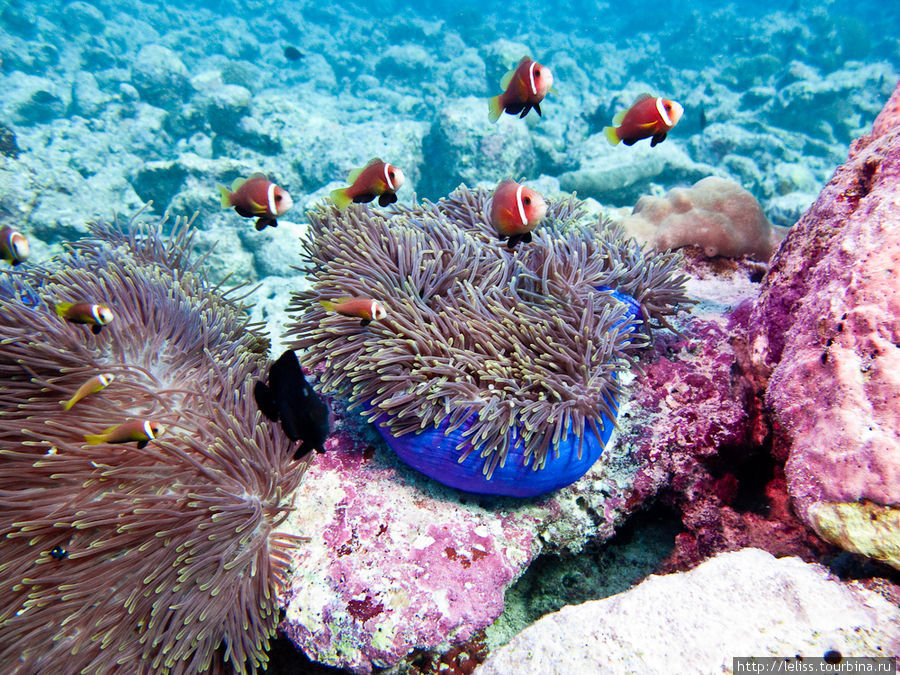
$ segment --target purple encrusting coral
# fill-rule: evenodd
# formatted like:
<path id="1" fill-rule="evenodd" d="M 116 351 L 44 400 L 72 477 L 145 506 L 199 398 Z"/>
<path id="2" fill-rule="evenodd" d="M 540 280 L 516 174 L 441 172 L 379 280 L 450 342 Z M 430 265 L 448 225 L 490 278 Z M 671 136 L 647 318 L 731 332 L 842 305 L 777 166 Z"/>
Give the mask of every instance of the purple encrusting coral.
<path id="1" fill-rule="evenodd" d="M 687 302 L 683 276 L 676 273 L 674 253 L 647 254 L 617 229 L 602 223 L 587 223 L 578 201 L 573 198 L 552 204 L 532 243 L 511 252 L 500 246 L 484 215 L 490 192 L 463 188 L 435 204 L 397 208 L 385 215 L 359 208 L 341 212 L 327 205 L 309 213 L 311 238 L 305 243 L 312 287 L 295 295 L 290 310 L 299 314 L 287 333 L 308 368 L 324 365 L 323 389 L 349 397 L 379 429 L 403 460 L 441 482 L 471 492 L 532 497 L 572 483 L 594 464 L 608 439 L 623 392 L 619 377 L 647 343 L 643 332 L 666 324 L 678 304 Z M 368 325 L 324 311 L 319 302 L 348 296 L 378 299 L 388 307 L 387 318 Z M 629 296 L 634 301 L 620 302 L 615 293 Z"/>
<path id="2" fill-rule="evenodd" d="M 248 321 L 243 304 L 207 282 L 191 252 L 192 229 L 181 221 L 170 238 L 162 237 L 162 226 L 132 223 L 92 224 L 90 238 L 77 242 L 47 268 L 26 268 L 0 275 L 0 539 L 4 543 L 0 572 L 0 670 L 6 673 L 69 672 L 191 673 L 256 670 L 267 661 L 266 648 L 277 622 L 277 597 L 287 578 L 290 549 L 298 537 L 275 531 L 288 514 L 291 496 L 302 478 L 306 463 L 292 462 L 281 430 L 261 419 L 251 392 L 252 380 L 265 370 L 266 341 Z M 84 437 L 130 419 L 160 421 L 167 429 L 147 445 L 87 445 Z M 51 304 L 62 301 L 105 302 L 115 318 L 97 335 L 56 315 Z M 115 382 L 66 410 L 61 405 L 83 381 L 99 372 L 115 373 Z"/>

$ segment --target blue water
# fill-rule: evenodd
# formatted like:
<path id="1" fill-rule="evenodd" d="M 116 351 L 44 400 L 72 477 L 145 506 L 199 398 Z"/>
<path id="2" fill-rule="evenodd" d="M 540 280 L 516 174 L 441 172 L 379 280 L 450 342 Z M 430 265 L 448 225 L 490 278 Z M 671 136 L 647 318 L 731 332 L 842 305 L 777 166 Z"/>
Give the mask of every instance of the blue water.
<path id="1" fill-rule="evenodd" d="M 303 222 L 303 208 L 341 182 L 348 172 L 377 154 L 405 169 L 408 180 L 400 199 L 439 198 L 462 182 L 492 184 L 509 174 L 537 181 L 549 192 L 574 189 L 608 207 L 631 207 L 642 194 L 657 193 L 715 173 L 739 182 L 757 196 L 773 223 L 791 225 L 845 156 L 849 141 L 866 131 L 897 80 L 899 51 L 892 28 L 900 24 L 897 3 L 862 2 L 852 8 L 811 2 L 773 3 L 566 3 L 448 2 L 314 3 L 217 2 L 188 8 L 164 2 L 3 2 L 0 50 L 5 95 L 0 103 L 0 121 L 16 133 L 19 159 L 4 157 L 0 177 L 0 205 L 40 243 L 53 244 L 84 231 L 83 220 L 131 212 L 152 198 L 155 212 L 199 213 L 199 224 L 231 248 L 253 246 L 233 236 L 245 223 L 219 208 L 215 184 L 261 169 L 294 195 L 293 221 Z M 682 102 L 685 116 L 660 147 L 610 148 L 603 143 L 602 127 L 644 91 Z M 556 85 L 543 104 L 543 119 L 532 112 L 524 122 L 507 115 L 491 127 L 483 99 L 500 91 L 499 78 L 526 52 L 554 71 Z M 230 260 L 222 253 L 219 264 L 254 280 L 271 272 L 256 260 Z M 610 173 L 599 183 L 579 178 L 599 167 Z M 299 60 L 284 56 L 287 46 L 300 50 Z"/>

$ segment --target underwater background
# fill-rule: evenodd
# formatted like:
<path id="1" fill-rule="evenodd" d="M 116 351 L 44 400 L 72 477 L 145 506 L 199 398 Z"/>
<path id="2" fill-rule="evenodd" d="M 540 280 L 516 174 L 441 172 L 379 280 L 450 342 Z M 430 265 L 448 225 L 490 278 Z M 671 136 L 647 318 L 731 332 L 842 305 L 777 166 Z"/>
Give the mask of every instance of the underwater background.
<path id="1" fill-rule="evenodd" d="M 306 211 L 346 183 L 347 173 L 377 156 L 402 168 L 407 180 L 398 193 L 401 206 L 445 197 L 460 185 L 491 189 L 504 178 L 523 179 L 552 202 L 575 192 L 593 213 L 623 221 L 641 197 L 657 196 L 714 175 L 735 182 L 753 195 L 770 224 L 789 229 L 805 213 L 847 154 L 851 141 L 869 132 L 900 76 L 900 3 L 868 0 L 850 5 L 836 2 L 517 2 L 234 2 L 32 2 L 0 0 L 0 222 L 28 235 L 31 261 L 46 261 L 87 232 L 87 222 L 139 211 L 150 217 L 195 215 L 197 245 L 210 279 L 259 284 L 249 298 L 253 319 L 266 322 L 273 358 L 283 351 L 290 294 L 305 290 L 298 239 L 308 231 Z M 513 635 L 547 611 L 623 591 L 660 567 L 679 526 L 667 509 L 631 520 L 611 544 L 587 543 L 587 555 L 540 558 L 505 598 L 514 609 L 502 617 L 498 631 Z M 680 102 L 685 115 L 660 145 L 610 146 L 602 130 L 644 92 Z M 291 194 L 295 206 L 273 228 L 255 231 L 252 222 L 221 206 L 218 187 L 260 171 Z M 537 113 L 489 122 L 487 98 L 501 93 L 500 78 L 527 54 L 553 71 L 554 86 Z M 270 672 L 312 672 L 309 665 L 294 665 L 292 646 L 278 645 Z M 339 657 L 320 660 L 359 672 L 392 664 Z"/>

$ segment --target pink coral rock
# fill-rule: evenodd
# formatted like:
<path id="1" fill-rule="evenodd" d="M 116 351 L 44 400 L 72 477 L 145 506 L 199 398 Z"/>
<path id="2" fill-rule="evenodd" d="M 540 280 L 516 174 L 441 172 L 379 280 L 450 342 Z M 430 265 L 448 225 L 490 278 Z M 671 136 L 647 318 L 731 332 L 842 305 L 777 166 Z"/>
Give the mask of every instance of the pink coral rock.
<path id="1" fill-rule="evenodd" d="M 796 224 L 774 258 L 751 317 L 750 356 L 760 383 L 768 383 L 767 397 L 789 453 L 786 468 L 788 487 L 798 514 L 825 539 L 900 568 L 900 281 L 900 84 L 869 134 L 853 143 L 847 163 L 838 169 L 813 206 Z"/>
<path id="2" fill-rule="evenodd" d="M 665 197 L 645 196 L 638 201 L 631 216 L 624 219 L 623 223 L 629 232 L 653 244 L 659 250 L 673 249 L 691 245 L 698 246 L 707 257 L 740 257 L 746 255 L 755 260 L 767 261 L 783 237 L 780 229 L 771 225 L 754 197 L 737 183 L 711 175 L 697 182 L 690 188 L 673 188 Z"/>

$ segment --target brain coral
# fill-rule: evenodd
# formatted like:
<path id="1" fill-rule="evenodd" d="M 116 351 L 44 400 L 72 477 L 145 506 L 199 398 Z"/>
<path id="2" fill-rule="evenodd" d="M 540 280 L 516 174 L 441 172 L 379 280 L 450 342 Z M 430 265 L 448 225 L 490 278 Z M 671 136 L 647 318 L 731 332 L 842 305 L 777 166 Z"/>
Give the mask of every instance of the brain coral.
<path id="1" fill-rule="evenodd" d="M 9 673 L 66 672 L 193 673 L 230 667 L 239 672 L 254 670 L 266 660 L 264 650 L 277 622 L 276 596 L 287 572 L 290 537 L 276 532 L 306 466 L 291 462 L 283 435 L 259 417 L 249 387 L 265 365 L 265 342 L 248 323 L 241 303 L 206 282 L 189 256 L 191 234 L 183 222 L 166 241 L 159 226 L 140 226 L 91 225 L 92 237 L 75 245 L 48 268 L 0 274 L 0 538 L 4 548 L 0 566 L 0 670 Z M 142 449 L 129 445 L 85 445 L 84 436 L 130 418 L 151 418 L 167 426 L 165 434 Z M 116 317 L 99 334 L 57 318 L 49 302 L 85 299 L 108 303 Z M 116 381 L 64 412 L 60 402 L 97 372 L 113 372 Z"/>
<path id="2" fill-rule="evenodd" d="M 783 237 L 782 232 L 771 225 L 754 197 L 737 183 L 711 175 L 697 182 L 690 188 L 673 188 L 665 197 L 643 196 L 634 207 L 633 214 L 625 219 L 623 224 L 627 230 L 651 242 L 660 251 L 692 245 L 698 246 L 707 257 L 723 256 L 736 257 L 747 255 L 756 260 L 767 261 Z"/>
<path id="3" fill-rule="evenodd" d="M 287 334 L 309 368 L 323 367 L 322 387 L 348 397 L 375 424 L 392 448 L 409 464 L 440 481 L 467 491 L 525 496 L 549 491 L 578 479 L 595 462 L 611 432 L 622 387 L 618 377 L 648 340 L 636 326 L 664 326 L 684 297 L 684 276 L 674 272 L 674 254 L 646 254 L 615 227 L 586 223 L 578 201 L 570 198 L 552 204 L 532 243 L 508 252 L 484 218 L 489 192 L 462 188 L 440 202 L 379 213 L 358 207 L 341 212 L 324 205 L 309 214 L 311 236 L 305 244 L 311 284 L 308 290 L 295 293 L 289 311 L 299 314 Z M 319 302 L 343 296 L 372 297 L 388 305 L 388 318 L 362 327 L 359 321 L 324 311 Z"/>

